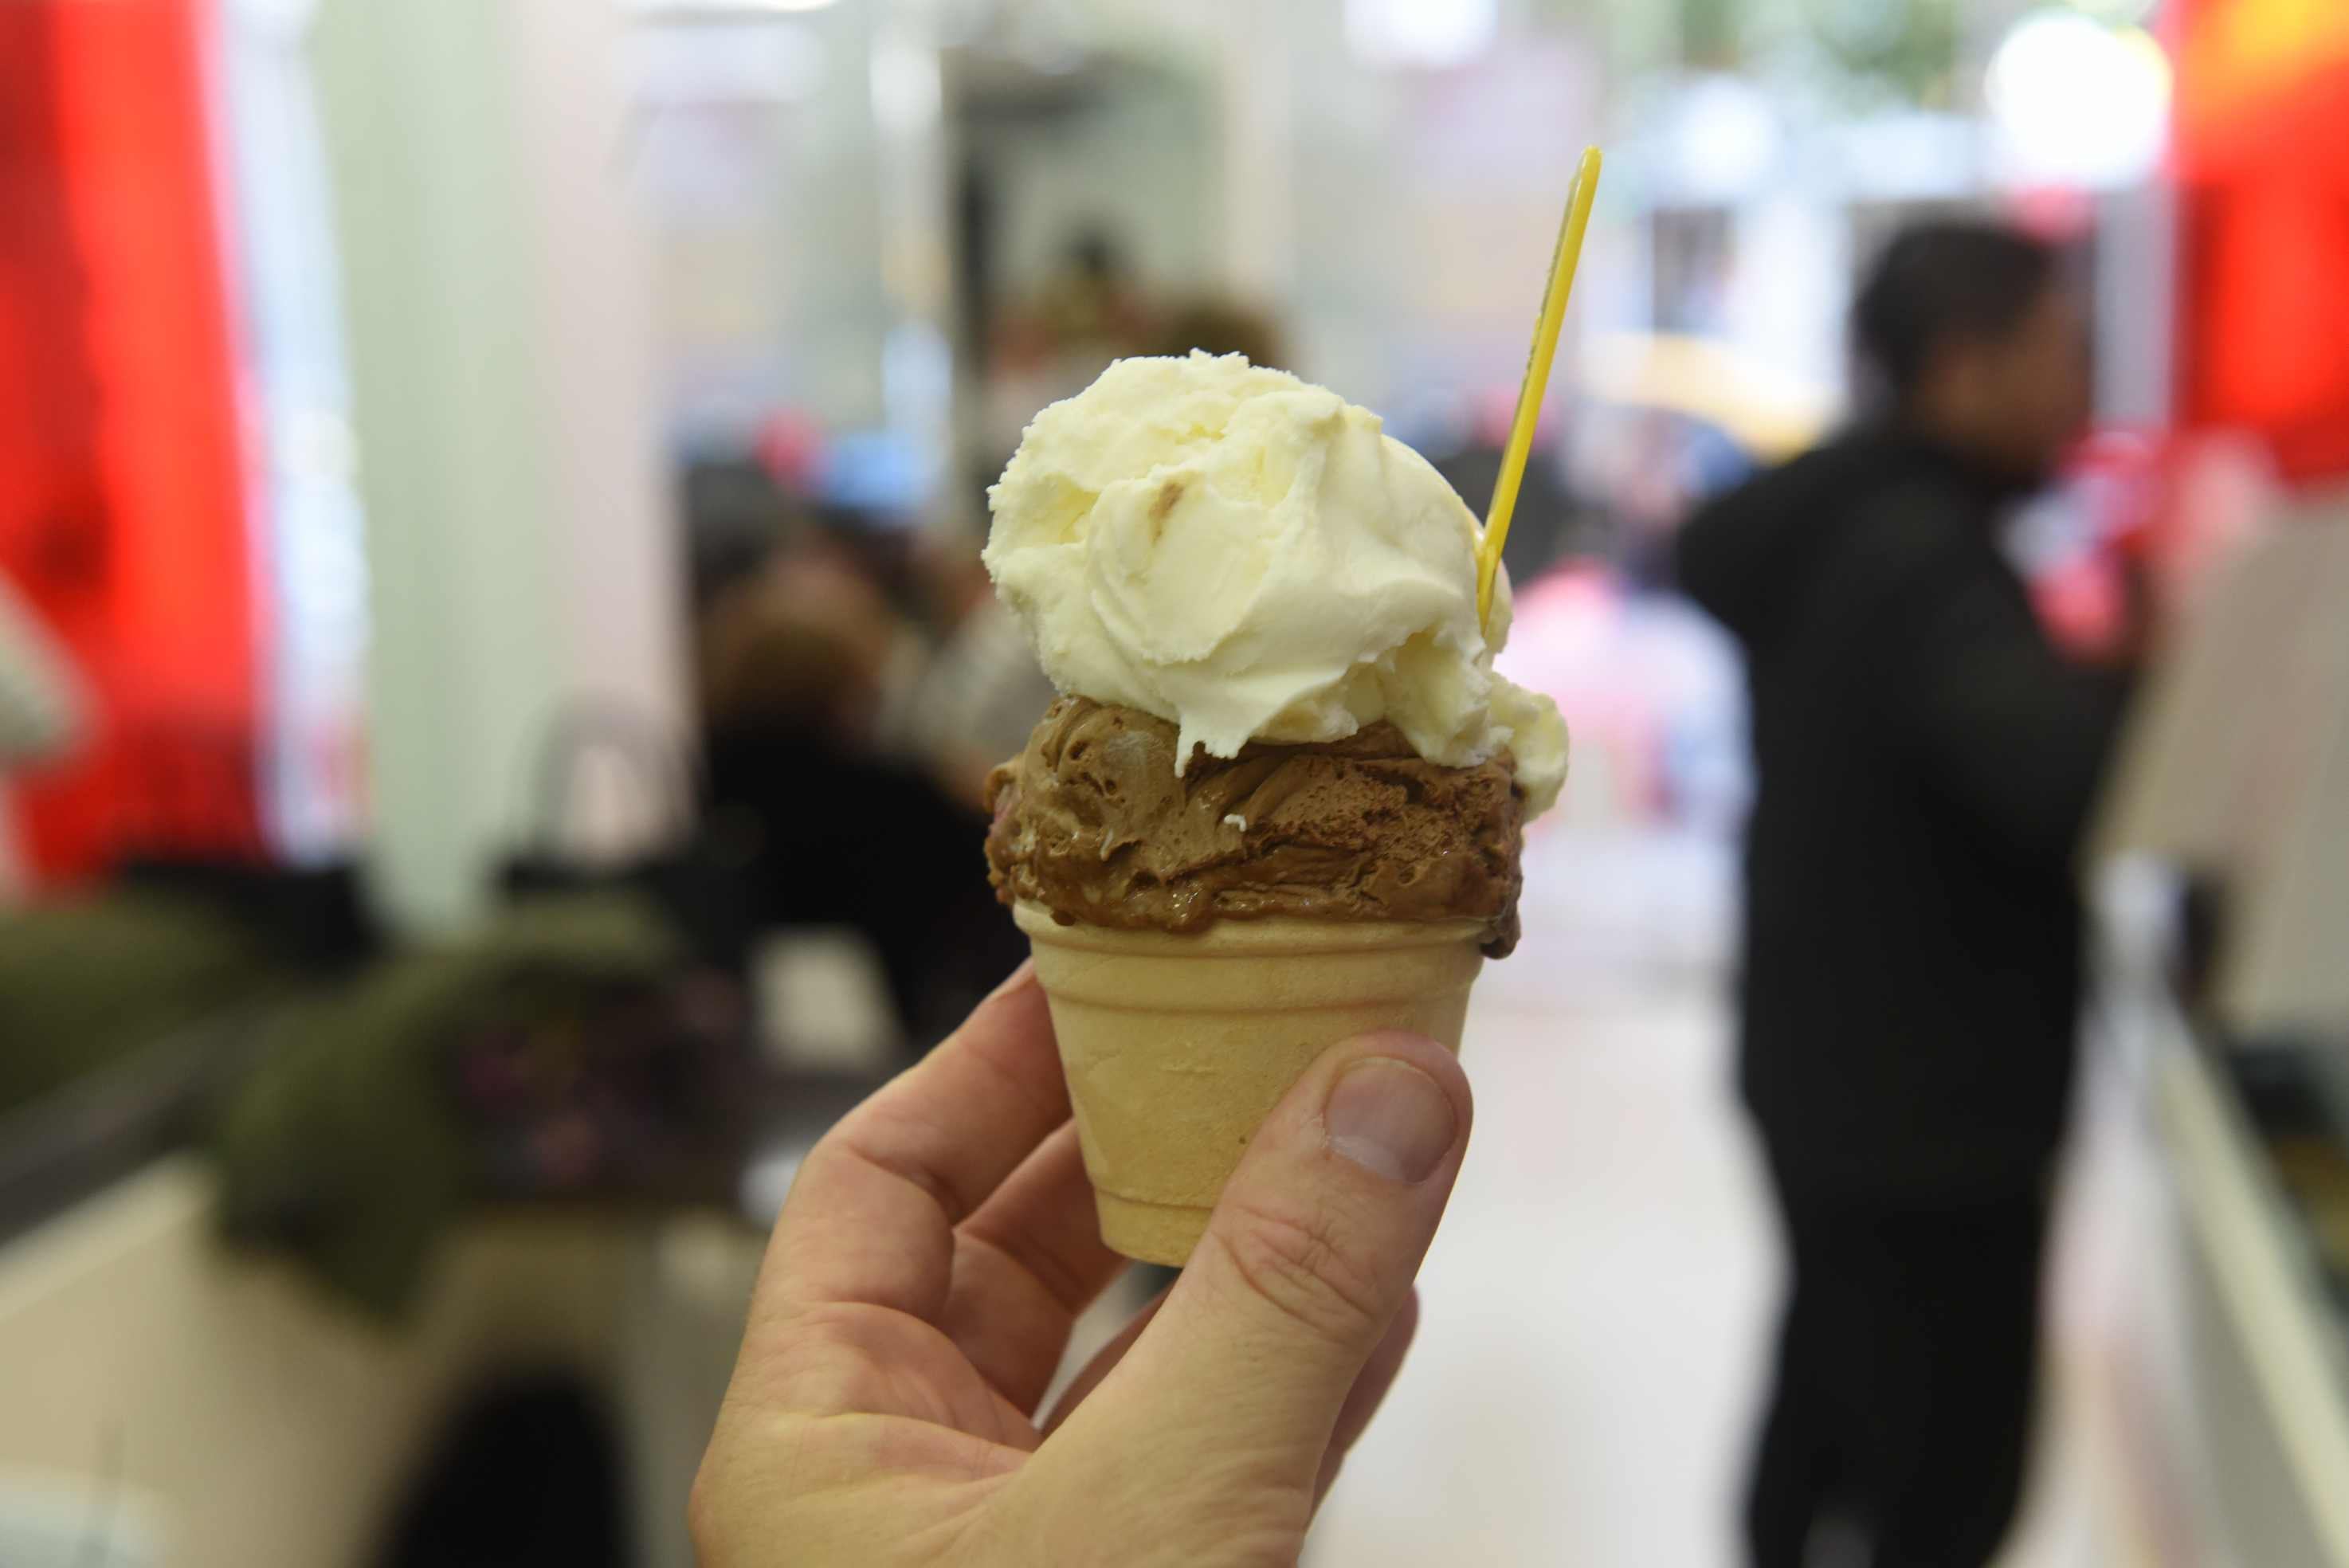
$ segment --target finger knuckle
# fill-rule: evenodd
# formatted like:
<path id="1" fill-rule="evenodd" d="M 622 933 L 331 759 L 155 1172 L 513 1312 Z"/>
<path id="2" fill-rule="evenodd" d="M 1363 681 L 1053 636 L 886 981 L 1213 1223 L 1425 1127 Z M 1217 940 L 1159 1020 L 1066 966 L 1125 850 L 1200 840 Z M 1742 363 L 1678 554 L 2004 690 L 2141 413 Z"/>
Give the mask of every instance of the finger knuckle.
<path id="1" fill-rule="evenodd" d="M 1237 1223 L 1213 1234 L 1220 1242 L 1236 1274 L 1254 1295 L 1318 1336 L 1349 1343 L 1378 1333 L 1387 1315 L 1375 1274 L 1347 1243 L 1340 1217 L 1328 1209 L 1243 1202 Z"/>

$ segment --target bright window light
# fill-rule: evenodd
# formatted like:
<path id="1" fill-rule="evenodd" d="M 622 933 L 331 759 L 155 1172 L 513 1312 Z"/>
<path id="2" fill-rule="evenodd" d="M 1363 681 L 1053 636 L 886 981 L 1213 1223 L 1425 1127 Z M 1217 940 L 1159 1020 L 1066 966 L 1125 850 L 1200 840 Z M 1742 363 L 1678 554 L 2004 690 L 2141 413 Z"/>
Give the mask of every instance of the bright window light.
<path id="1" fill-rule="evenodd" d="M 2073 7 L 2106 23 L 2117 26 L 2146 23 L 2157 8 L 2158 0 L 2069 0 Z"/>
<path id="2" fill-rule="evenodd" d="M 1348 44 L 1360 58 L 1376 65 L 1440 67 L 1458 66 L 1478 57 L 1491 47 L 1498 29 L 1498 0 L 1346 0 Z"/>
<path id="3" fill-rule="evenodd" d="M 2049 10 L 2027 15 L 2009 31 L 1992 58 L 1984 92 L 2015 176 L 2026 181 L 2091 187 L 2120 186 L 2143 179 L 2158 168 L 2168 130 L 2171 81 L 2170 65 L 2158 43 L 2139 26 L 2108 26 L 2074 10 Z"/>
<path id="4" fill-rule="evenodd" d="M 838 0 L 625 0 L 628 9 L 641 15 L 660 19 L 730 18 L 765 15 L 806 13 L 824 9 L 835 4 Z"/>

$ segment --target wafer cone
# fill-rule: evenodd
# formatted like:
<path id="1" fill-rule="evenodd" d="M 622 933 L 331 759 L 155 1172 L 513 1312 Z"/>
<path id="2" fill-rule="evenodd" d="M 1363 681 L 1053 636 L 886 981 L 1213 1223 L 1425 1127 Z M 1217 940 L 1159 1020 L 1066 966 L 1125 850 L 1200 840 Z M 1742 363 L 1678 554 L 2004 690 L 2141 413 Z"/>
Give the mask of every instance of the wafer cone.
<path id="1" fill-rule="evenodd" d="M 1014 917 L 1030 937 L 1054 1025 L 1104 1243 L 1135 1260 L 1179 1265 L 1187 1260 L 1226 1182 L 1263 1118 L 1329 1045 L 1379 1028 L 1411 1030 L 1457 1051 L 1469 991 L 1482 964 L 1483 923 L 1355 923 L 1281 918 L 1221 921 L 1197 934 L 1058 924 L 1048 909 L 1022 903 Z"/>

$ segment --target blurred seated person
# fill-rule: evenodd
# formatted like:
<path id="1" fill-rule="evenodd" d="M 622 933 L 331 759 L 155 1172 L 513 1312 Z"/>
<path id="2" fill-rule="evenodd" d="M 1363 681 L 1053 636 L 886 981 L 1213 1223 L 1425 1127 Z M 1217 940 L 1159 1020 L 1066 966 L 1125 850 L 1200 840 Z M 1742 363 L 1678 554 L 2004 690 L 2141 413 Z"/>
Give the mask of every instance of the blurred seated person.
<path id="1" fill-rule="evenodd" d="M 856 928 L 874 945 L 908 1036 L 918 1045 L 936 1039 L 1020 960 L 1026 945 L 992 896 L 980 848 L 986 823 L 965 762 L 950 788 L 940 785 L 940 769 L 890 753 L 885 730 L 894 676 L 918 634 L 852 548 L 816 533 L 794 542 L 710 597 L 700 617 L 698 659 L 712 816 L 754 836 L 758 911 L 762 925 L 837 924 Z"/>
<path id="2" fill-rule="evenodd" d="M 2051 249 L 1990 224 L 1940 222 L 1894 239 L 1857 294 L 1853 337 L 1878 391 L 1871 414 L 1849 432 L 1714 502 L 1686 526 L 1678 552 L 1682 585 L 1744 645 L 1758 789 L 1746 843 L 1740 1081 L 1772 1174 L 1791 1253 L 1790 1290 L 1744 1522 L 1755 1568 L 1815 1564 L 1829 1531 L 1867 1542 L 1854 1561 L 1910 1568 L 1982 1568 L 2008 1533 L 2027 1466 L 2048 1203 L 2075 1068 L 2083 926 L 2072 864 L 2123 707 L 2124 675 L 2070 663 L 2048 640 L 1999 534 L 2015 502 L 2046 483 L 2090 415 L 2085 306 Z"/>

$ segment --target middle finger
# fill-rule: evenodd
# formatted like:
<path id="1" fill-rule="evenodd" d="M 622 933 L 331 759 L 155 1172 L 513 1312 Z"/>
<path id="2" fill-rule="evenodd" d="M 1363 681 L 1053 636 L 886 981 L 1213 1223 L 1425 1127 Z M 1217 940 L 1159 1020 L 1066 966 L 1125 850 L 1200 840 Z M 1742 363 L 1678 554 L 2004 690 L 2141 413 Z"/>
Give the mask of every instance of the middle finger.
<path id="1" fill-rule="evenodd" d="M 939 1324 L 1006 1399 L 1024 1412 L 1032 1412 L 1055 1372 L 1076 1319 L 1123 1270 L 1126 1261 L 1100 1241 L 1092 1191 L 1085 1177 L 1075 1125 L 1066 1123 L 1034 1153 L 957 1233 L 951 1289 Z"/>

